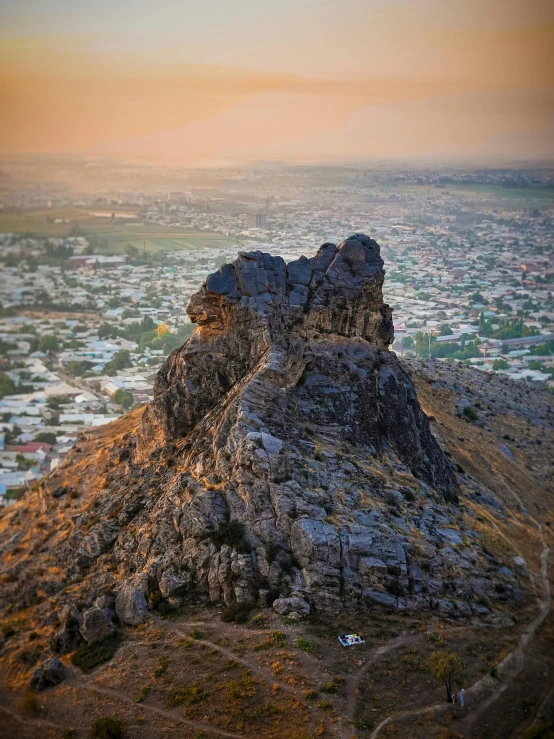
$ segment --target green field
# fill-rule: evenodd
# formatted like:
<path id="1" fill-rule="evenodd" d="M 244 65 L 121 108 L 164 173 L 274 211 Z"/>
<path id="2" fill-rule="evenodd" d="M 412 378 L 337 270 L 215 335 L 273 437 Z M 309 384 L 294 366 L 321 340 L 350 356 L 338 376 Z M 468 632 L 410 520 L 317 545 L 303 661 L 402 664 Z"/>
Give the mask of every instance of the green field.
<path id="1" fill-rule="evenodd" d="M 102 244 L 98 249 L 98 253 L 111 254 L 122 254 L 126 245 L 130 244 L 142 251 L 155 252 L 202 248 L 222 248 L 236 244 L 236 240 L 219 234 L 202 231 L 192 231 L 136 221 L 126 221 L 89 215 L 89 210 L 69 208 L 61 210 L 52 209 L 6 212 L 0 213 L 0 232 L 18 233 L 40 237 L 63 237 L 74 235 L 78 225 L 78 234 Z M 54 219 L 69 219 L 70 223 L 54 223 Z M 119 207 L 117 212 L 124 212 Z"/>
<path id="2" fill-rule="evenodd" d="M 512 209 L 531 208 L 541 208 L 554 206 L 554 190 L 540 187 L 518 188 L 506 188 L 494 185 L 447 185 L 439 188 L 432 185 L 400 185 L 388 185 L 383 188 L 397 192 L 402 192 L 418 194 L 424 196 L 428 195 L 432 199 L 439 197 L 448 193 L 478 204 L 482 207 L 488 207 Z"/>

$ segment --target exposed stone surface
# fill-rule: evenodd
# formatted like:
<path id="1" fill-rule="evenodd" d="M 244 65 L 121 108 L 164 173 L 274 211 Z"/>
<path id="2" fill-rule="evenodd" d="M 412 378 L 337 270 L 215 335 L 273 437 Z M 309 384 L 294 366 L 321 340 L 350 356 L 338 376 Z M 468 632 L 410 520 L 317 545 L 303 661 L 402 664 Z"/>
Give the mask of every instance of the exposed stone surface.
<path id="1" fill-rule="evenodd" d="M 290 597 L 281 597 L 273 603 L 273 609 L 279 614 L 287 617 L 293 620 L 299 620 L 309 615 L 310 613 L 310 604 L 298 594 L 292 593 Z"/>
<path id="2" fill-rule="evenodd" d="M 43 690 L 46 688 L 57 685 L 63 681 L 64 677 L 64 667 L 62 662 L 56 658 L 50 658 L 44 662 L 44 664 L 35 669 L 32 674 L 30 681 L 30 690 L 36 692 Z"/>
<path id="3" fill-rule="evenodd" d="M 115 629 L 109 618 L 103 610 L 95 606 L 83 613 L 82 621 L 80 632 L 84 639 L 90 644 L 94 644 L 104 640 L 114 633 Z"/>
<path id="4" fill-rule="evenodd" d="M 133 578 L 123 585 L 115 600 L 115 611 L 121 623 L 130 626 L 137 626 L 146 621 L 149 617 L 148 607 L 145 595 L 148 593 L 148 583 L 146 575 L 142 574 Z"/>

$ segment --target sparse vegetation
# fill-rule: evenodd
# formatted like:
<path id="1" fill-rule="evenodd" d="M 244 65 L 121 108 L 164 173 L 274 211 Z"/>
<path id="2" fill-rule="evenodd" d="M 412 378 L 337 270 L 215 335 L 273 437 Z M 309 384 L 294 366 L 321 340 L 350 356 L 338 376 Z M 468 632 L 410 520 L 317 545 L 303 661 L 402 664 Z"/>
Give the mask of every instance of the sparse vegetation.
<path id="1" fill-rule="evenodd" d="M 254 651 L 260 651 L 280 646 L 286 642 L 287 638 L 286 634 L 277 631 L 275 632 L 271 632 L 266 640 L 254 646 Z"/>
<path id="2" fill-rule="evenodd" d="M 157 667 L 154 669 L 153 676 L 156 679 L 162 677 L 166 672 L 171 660 L 169 657 L 162 657 L 159 661 Z"/>
<path id="3" fill-rule="evenodd" d="M 181 705 L 193 705 L 202 701 L 209 697 L 209 692 L 203 688 L 198 681 L 196 681 L 186 686 L 172 689 L 166 696 L 165 703 L 167 707 L 172 708 Z"/>
<path id="4" fill-rule="evenodd" d="M 147 698 L 149 694 L 151 689 L 149 685 L 144 685 L 142 687 L 136 702 L 140 703 L 144 702 Z"/>
<path id="5" fill-rule="evenodd" d="M 305 638 L 301 637 L 297 641 L 297 645 L 299 649 L 307 653 L 313 654 L 317 651 L 317 647 L 315 643 Z"/>

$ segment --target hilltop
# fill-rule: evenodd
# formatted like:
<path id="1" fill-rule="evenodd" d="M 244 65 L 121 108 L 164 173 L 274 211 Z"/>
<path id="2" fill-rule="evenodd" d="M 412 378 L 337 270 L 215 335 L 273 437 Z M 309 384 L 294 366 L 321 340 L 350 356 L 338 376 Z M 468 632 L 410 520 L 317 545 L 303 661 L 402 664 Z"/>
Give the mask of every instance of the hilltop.
<path id="1" fill-rule="evenodd" d="M 247 252 L 209 277 L 187 306 L 196 329 L 189 341 L 170 355 L 157 375 L 154 401 L 104 428 L 83 435 L 69 458 L 0 518 L 1 601 L 6 637 L 2 652 L 5 710 L 16 736 L 31 736 L 39 721 L 44 732 L 89 721 L 105 712 L 122 714 L 129 736 L 157 736 L 188 735 L 266 736 L 367 735 L 391 714 L 410 707 L 419 686 L 427 698 L 438 700 L 424 666 L 428 651 L 448 645 L 465 655 L 468 686 L 487 673 L 529 632 L 525 647 L 552 634 L 547 563 L 550 526 L 554 400 L 551 394 L 464 367 L 429 361 L 402 362 L 388 349 L 393 340 L 392 315 L 382 296 L 384 270 L 377 242 L 357 233 L 338 246 L 325 243 L 314 257 L 289 262 L 260 252 Z M 538 710 L 553 677 L 538 680 L 539 665 L 520 659 L 499 669 L 507 702 L 513 677 L 526 674 L 529 703 Z M 18 721 L 24 689 L 44 687 L 50 679 L 36 667 L 52 656 L 63 659 L 62 682 L 39 693 L 46 706 L 42 714 Z M 85 679 L 64 655 L 90 655 L 95 647 L 116 656 Z M 367 639 L 350 663 L 335 637 L 344 629 L 361 631 Z M 410 726 L 405 736 L 438 736 L 444 720 L 442 709 L 429 721 Z M 379 655 L 402 658 L 402 677 L 388 682 Z M 475 702 L 495 697 L 496 686 L 485 681 L 474 689 Z M 500 693 L 485 718 L 474 712 L 481 736 L 502 698 Z M 551 677 L 553 667 L 547 652 L 535 658 Z M 132 725 L 133 702 L 141 697 L 141 723 Z M 515 726 L 534 717 L 502 715 Z M 367 682 L 371 663 L 383 680 Z M 454 716 L 464 730 L 474 731 L 467 718 Z M 92 715 L 87 707 L 89 688 L 95 689 Z M 69 720 L 65 701 L 81 721 Z"/>

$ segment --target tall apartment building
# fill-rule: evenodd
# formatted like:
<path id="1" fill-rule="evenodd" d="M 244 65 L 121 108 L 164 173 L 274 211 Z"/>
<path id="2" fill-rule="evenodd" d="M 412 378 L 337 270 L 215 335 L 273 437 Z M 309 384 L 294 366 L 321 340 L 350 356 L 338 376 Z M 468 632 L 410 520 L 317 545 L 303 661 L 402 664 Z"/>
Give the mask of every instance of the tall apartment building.
<path id="1" fill-rule="evenodd" d="M 267 213 L 246 213 L 246 224 L 247 228 L 267 228 Z"/>

